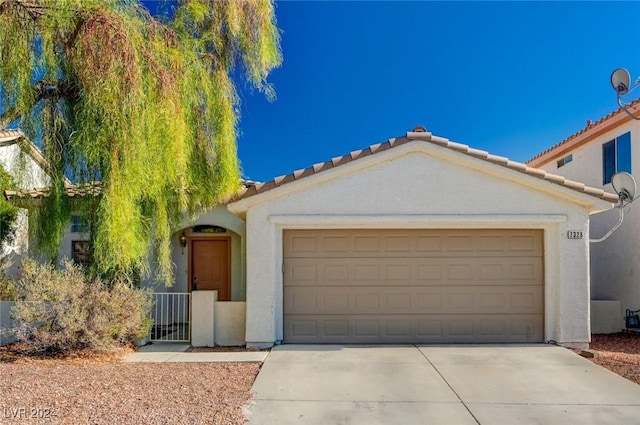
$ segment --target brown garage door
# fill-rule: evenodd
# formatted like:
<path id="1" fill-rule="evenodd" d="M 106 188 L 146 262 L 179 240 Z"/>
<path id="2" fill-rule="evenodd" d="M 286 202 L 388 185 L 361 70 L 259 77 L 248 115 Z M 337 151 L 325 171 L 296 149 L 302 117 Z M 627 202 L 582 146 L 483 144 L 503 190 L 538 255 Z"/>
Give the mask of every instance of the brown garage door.
<path id="1" fill-rule="evenodd" d="M 284 341 L 288 343 L 459 343 L 482 342 L 541 342 L 543 338 L 543 235 L 541 230 L 428 230 L 359 230 L 288 230 L 284 232 Z"/>

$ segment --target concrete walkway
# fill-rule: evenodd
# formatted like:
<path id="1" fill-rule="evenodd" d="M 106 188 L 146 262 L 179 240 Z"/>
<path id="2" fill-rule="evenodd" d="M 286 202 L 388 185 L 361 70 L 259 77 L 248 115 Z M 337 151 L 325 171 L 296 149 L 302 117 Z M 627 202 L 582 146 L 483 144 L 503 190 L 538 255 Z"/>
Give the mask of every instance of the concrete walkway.
<path id="1" fill-rule="evenodd" d="M 153 344 L 141 347 L 137 352 L 129 354 L 121 360 L 128 363 L 139 362 L 163 363 L 166 362 L 226 362 L 264 362 L 269 352 L 265 351 L 249 352 L 185 352 L 191 345 L 185 344 L 167 343 L 169 344 Z"/>
<path id="2" fill-rule="evenodd" d="M 288 424 L 349 425 L 382 425 L 393 424 L 412 425 L 567 424 L 572 423 L 601 425 L 640 424 L 640 386 L 600 367 L 564 348 L 544 345 L 514 346 L 454 346 L 450 347 L 378 346 L 306 346 L 286 345 L 273 348 L 253 385 L 254 399 L 246 410 L 250 425 Z"/>

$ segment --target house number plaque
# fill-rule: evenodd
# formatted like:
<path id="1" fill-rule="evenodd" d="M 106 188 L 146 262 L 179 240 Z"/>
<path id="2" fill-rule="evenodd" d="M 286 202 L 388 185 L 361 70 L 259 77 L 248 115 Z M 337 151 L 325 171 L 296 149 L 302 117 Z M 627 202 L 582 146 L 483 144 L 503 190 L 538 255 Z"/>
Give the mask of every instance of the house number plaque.
<path id="1" fill-rule="evenodd" d="M 583 231 L 571 230 L 570 229 L 567 233 L 567 238 L 570 239 L 583 239 Z"/>

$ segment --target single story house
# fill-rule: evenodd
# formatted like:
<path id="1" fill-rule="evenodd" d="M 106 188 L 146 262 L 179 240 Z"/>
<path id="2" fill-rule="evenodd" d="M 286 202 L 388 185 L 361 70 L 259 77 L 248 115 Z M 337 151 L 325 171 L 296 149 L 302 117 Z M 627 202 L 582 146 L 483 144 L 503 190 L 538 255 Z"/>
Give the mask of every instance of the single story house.
<path id="1" fill-rule="evenodd" d="M 176 281 L 172 288 L 160 287 L 151 280 L 142 283 L 158 292 L 192 299 L 182 310 L 169 300 L 162 315 L 192 320 L 191 341 L 194 346 L 239 343 L 263 348 L 282 343 L 527 343 L 555 341 L 563 345 L 585 347 L 590 339 L 589 306 L 589 215 L 611 209 L 618 199 L 616 195 L 433 135 L 420 126 L 407 134 L 262 183 L 250 184 L 230 202 L 207 212 L 194 221 L 186 217 L 173 234 Z M 82 239 L 82 229 L 77 228 L 64 239 L 63 253 L 73 257 L 73 249 Z M 8 197 L 46 197 L 44 190 L 7 192 Z"/>

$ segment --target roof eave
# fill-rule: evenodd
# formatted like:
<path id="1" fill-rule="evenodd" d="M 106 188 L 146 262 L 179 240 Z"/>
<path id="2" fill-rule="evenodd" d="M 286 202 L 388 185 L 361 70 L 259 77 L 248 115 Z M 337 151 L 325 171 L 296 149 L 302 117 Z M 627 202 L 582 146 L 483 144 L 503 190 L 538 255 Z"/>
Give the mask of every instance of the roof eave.
<path id="1" fill-rule="evenodd" d="M 591 213 L 610 209 L 617 200 L 617 196 L 600 189 L 590 187 L 541 170 L 528 167 L 524 164 L 511 161 L 506 158 L 490 154 L 484 151 L 471 148 L 466 145 L 455 143 L 427 132 L 409 132 L 404 136 L 392 139 L 386 144 L 373 145 L 365 150 L 372 148 L 376 153 L 388 150 L 392 147 L 405 145 L 409 142 L 430 142 L 422 144 L 414 144 L 415 148 L 423 150 L 427 153 L 433 153 L 434 149 L 440 152 L 439 156 L 447 156 L 458 155 L 466 164 L 478 169 L 491 170 L 495 174 L 508 175 L 509 179 L 581 205 Z M 249 189 L 244 195 L 228 204 L 229 211 L 239 215 L 256 205 L 294 191 L 302 190 L 316 183 L 318 179 L 322 181 L 333 178 L 336 172 L 327 173 L 337 167 L 324 168 L 323 164 L 332 165 L 327 162 L 280 177 L 264 184 Z M 344 172 L 349 172 L 351 167 L 338 167 Z M 368 154 L 363 156 L 363 160 L 367 160 Z M 385 160 L 381 155 L 379 161 Z M 293 178 L 299 174 L 299 179 Z"/>

